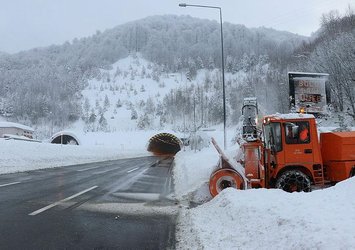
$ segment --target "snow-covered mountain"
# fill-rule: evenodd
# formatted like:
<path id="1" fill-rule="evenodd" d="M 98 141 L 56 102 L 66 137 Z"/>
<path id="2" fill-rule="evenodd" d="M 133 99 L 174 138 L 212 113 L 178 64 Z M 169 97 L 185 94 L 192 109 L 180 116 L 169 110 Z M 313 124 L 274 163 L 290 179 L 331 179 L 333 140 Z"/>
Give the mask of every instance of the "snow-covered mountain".
<path id="1" fill-rule="evenodd" d="M 219 71 L 221 63 L 220 42 L 220 28 L 217 22 L 199 19 L 188 16 L 168 16 L 150 17 L 118 26 L 112 29 L 97 33 L 90 37 L 75 40 L 59 45 L 54 45 L 13 54 L 0 55 L 0 115 L 11 121 L 19 122 L 42 130 L 43 137 L 48 137 L 48 124 L 56 130 L 65 129 L 81 119 L 85 121 L 84 127 L 88 130 L 98 130 L 106 131 L 121 129 L 114 124 L 121 115 L 134 117 L 123 126 L 143 129 L 165 127 L 171 125 L 180 130 L 193 126 L 211 126 L 222 122 L 221 89 L 222 83 Z M 344 34 L 334 33 L 330 21 L 328 27 L 324 25 L 322 36 L 316 43 L 297 35 L 265 28 L 249 29 L 242 25 L 224 23 L 224 53 L 225 57 L 227 120 L 228 124 L 235 124 L 240 114 L 240 106 L 244 97 L 257 96 L 264 113 L 288 112 L 288 86 L 287 71 L 324 72 L 334 72 L 330 77 L 332 96 L 338 110 L 346 112 L 353 116 L 355 111 L 353 83 L 351 79 L 353 60 L 350 56 L 353 49 L 354 33 L 351 19 L 345 17 L 337 21 Z M 147 60 L 144 67 L 132 63 L 131 68 L 117 67 L 116 62 L 137 54 L 142 59 Z M 346 67 L 337 67 L 331 63 L 337 55 L 344 55 L 339 59 Z M 89 87 L 103 89 L 93 101 Z M 112 95 L 120 96 L 123 108 L 114 106 L 119 100 Z M 153 86 L 158 87 L 155 94 L 151 94 Z M 110 105 L 104 103 L 106 95 Z"/>
<path id="2" fill-rule="evenodd" d="M 222 104 L 222 95 L 221 72 L 217 70 L 198 70 L 195 77 L 190 79 L 188 72 L 170 73 L 163 72 L 160 66 L 143 58 L 141 54 L 135 53 L 126 58 L 119 60 L 105 69 L 100 69 L 100 73 L 96 77 L 89 80 L 85 89 L 81 91 L 82 109 L 82 117 L 71 127 L 88 132 L 102 131 L 107 132 L 154 129 L 152 130 L 170 129 L 188 132 L 203 127 L 216 125 L 223 119 Z M 228 112 L 228 120 L 232 126 L 237 124 L 243 95 L 252 94 L 247 91 L 237 91 L 252 86 L 249 81 L 250 73 L 242 71 L 225 74 L 226 92 L 230 103 L 227 108 Z M 262 64 L 256 66 L 260 83 L 266 80 L 262 75 L 268 71 L 268 64 Z M 263 86 L 256 92 L 260 94 L 260 101 L 266 105 L 265 100 L 261 95 Z"/>
<path id="3" fill-rule="evenodd" d="M 83 98 L 82 107 L 83 119 L 74 126 L 80 126 L 84 122 L 83 129 L 87 131 L 102 131 L 113 132 L 119 130 L 131 130 L 149 128 L 158 128 L 162 126 L 159 122 L 158 110 L 164 98 L 171 90 L 182 86 L 183 82 L 186 82 L 186 77 L 181 74 L 162 74 L 157 71 L 157 65 L 144 59 L 139 53 L 120 60 L 110 66 L 109 69 L 101 69 L 99 75 L 95 78 L 89 80 L 87 86 L 82 92 Z"/>
<path id="4" fill-rule="evenodd" d="M 70 125 L 81 117 L 81 91 L 86 87 L 89 80 L 100 77 L 102 69 L 108 69 L 117 61 L 138 52 L 153 64 L 159 65 L 156 71 L 161 75 L 173 72 L 188 74 L 190 79 L 195 79 L 197 72 L 202 69 L 214 70 L 220 68 L 220 53 L 219 26 L 216 22 L 194 18 L 187 16 L 155 16 L 118 26 L 112 29 L 97 33 L 90 37 L 79 39 L 75 39 L 62 45 L 54 45 L 44 48 L 38 48 L 14 54 L 0 55 L 0 114 L 11 120 L 27 124 L 35 127 L 52 123 L 54 127 L 64 128 Z M 248 72 L 261 62 L 270 63 L 279 55 L 290 55 L 293 49 L 302 42 L 304 38 L 293 34 L 288 40 L 282 31 L 282 42 L 273 34 L 259 30 L 251 30 L 242 25 L 226 24 L 224 28 L 225 40 L 226 72 L 233 73 L 240 71 Z M 134 86 L 138 93 L 141 86 Z M 214 121 L 219 123 L 219 118 Z"/>

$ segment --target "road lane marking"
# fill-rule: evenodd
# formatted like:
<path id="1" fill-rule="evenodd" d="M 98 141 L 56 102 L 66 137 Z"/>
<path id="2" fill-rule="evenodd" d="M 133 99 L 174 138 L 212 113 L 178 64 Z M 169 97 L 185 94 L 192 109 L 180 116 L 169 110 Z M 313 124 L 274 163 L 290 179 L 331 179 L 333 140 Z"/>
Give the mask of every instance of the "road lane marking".
<path id="1" fill-rule="evenodd" d="M 98 168 L 102 168 L 107 167 L 115 166 L 117 165 L 112 164 L 107 164 L 109 165 L 102 165 L 88 168 L 80 169 L 79 169 L 75 171 L 82 172 L 80 171 L 85 171 Z M 128 161 L 124 161 L 120 162 L 117 166 L 121 167 L 121 166 L 120 164 L 123 164 Z"/>
<path id="2" fill-rule="evenodd" d="M 101 171 L 92 173 L 92 175 L 96 175 L 106 173 L 114 170 L 105 170 L 107 171 Z M 115 170 L 117 169 L 113 169 Z"/>
<path id="3" fill-rule="evenodd" d="M 99 186 L 94 186 L 90 188 L 89 188 L 71 196 L 56 202 L 49 205 L 33 212 L 29 214 L 29 215 L 33 216 L 43 212 L 62 203 L 70 200 L 74 198 L 92 190 L 98 187 Z"/>
<path id="4" fill-rule="evenodd" d="M 22 183 L 20 182 L 11 182 L 13 183 L 9 183 L 0 185 L 0 187 L 3 187 L 17 184 Z"/>
<path id="5" fill-rule="evenodd" d="M 109 172 L 116 171 L 122 167 L 118 167 L 120 168 L 116 168 L 102 171 L 92 173 L 92 175 L 102 174 L 105 173 Z"/>
<path id="6" fill-rule="evenodd" d="M 138 167 L 135 168 L 128 171 L 126 172 L 129 173 L 130 173 L 140 168 Z"/>
<path id="7" fill-rule="evenodd" d="M 85 171 L 98 168 L 103 167 L 101 166 L 95 166 L 97 167 L 93 167 L 82 169 L 77 170 L 75 171 L 82 172 L 80 171 Z"/>
<path id="8" fill-rule="evenodd" d="M 110 169 L 112 170 L 108 170 L 91 173 L 94 175 L 102 174 L 105 173 L 115 171 L 118 169 Z"/>

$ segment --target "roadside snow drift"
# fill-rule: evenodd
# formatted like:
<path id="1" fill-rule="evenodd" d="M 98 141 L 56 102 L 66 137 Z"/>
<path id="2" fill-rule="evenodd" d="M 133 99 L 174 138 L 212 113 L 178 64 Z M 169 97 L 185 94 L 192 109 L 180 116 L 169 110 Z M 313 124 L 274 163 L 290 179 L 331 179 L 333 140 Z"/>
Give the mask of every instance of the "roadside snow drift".
<path id="1" fill-rule="evenodd" d="M 256 189 L 243 191 L 229 188 L 224 190 L 215 198 L 209 202 L 193 209 L 183 211 L 181 216 L 179 248 L 183 249 L 185 245 L 193 249 L 353 249 L 355 245 L 355 178 L 351 178 L 330 188 L 309 193 L 289 193 L 274 189 Z"/>
<path id="2" fill-rule="evenodd" d="M 136 157 L 148 155 L 152 153 L 147 152 L 145 146 L 139 147 L 135 149 L 119 145 L 113 146 L 104 145 L 90 146 L 65 145 L 20 141 L 8 140 L 0 139 L 0 174 L 28 171 L 38 169 L 50 168 L 71 165 L 109 160 L 113 160 L 123 158 Z"/>

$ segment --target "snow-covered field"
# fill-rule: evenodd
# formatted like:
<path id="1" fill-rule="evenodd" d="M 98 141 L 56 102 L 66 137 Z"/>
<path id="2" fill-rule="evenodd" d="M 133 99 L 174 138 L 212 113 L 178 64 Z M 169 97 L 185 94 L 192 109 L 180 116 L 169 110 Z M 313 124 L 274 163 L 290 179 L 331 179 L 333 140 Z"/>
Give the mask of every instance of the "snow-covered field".
<path id="1" fill-rule="evenodd" d="M 174 170 L 174 176 L 176 196 L 180 203 L 180 209 L 177 236 L 177 248 L 182 249 L 354 249 L 355 242 L 355 177 L 327 189 L 314 191 L 310 193 L 287 193 L 280 190 L 268 190 L 264 189 L 241 191 L 230 189 L 225 190 L 215 198 L 211 200 L 208 190 L 208 179 L 218 160 L 218 156 L 212 145 L 197 152 L 186 147 L 176 155 Z M 135 156 L 150 155 L 146 150 L 146 144 L 151 135 L 157 133 L 154 131 L 136 132 L 106 134 L 106 137 L 99 134 L 89 133 L 83 138 L 94 143 L 81 146 L 63 145 L 7 140 L 0 139 L 0 173 L 6 173 L 67 165 L 105 160 L 110 160 Z M 223 133 L 217 130 L 208 133 L 216 138 L 219 144 L 223 145 Z M 235 155 L 238 147 L 230 145 L 227 154 Z M 192 208 L 188 206 L 190 201 L 205 204 Z M 228 136 L 232 136 L 233 131 L 228 131 Z"/>

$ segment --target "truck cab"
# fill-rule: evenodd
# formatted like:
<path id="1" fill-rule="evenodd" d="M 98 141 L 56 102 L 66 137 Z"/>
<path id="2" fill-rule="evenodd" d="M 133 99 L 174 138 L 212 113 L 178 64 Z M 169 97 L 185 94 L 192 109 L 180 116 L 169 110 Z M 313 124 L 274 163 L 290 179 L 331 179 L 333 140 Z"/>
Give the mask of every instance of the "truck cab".
<path id="1" fill-rule="evenodd" d="M 317 185 L 324 184 L 322 161 L 321 153 L 318 138 L 316 123 L 314 116 L 307 114 L 279 114 L 275 115 L 267 116 L 263 119 L 264 160 L 268 183 L 266 183 L 266 187 L 274 187 L 281 188 L 287 191 L 310 191 L 310 185 L 313 184 Z"/>

